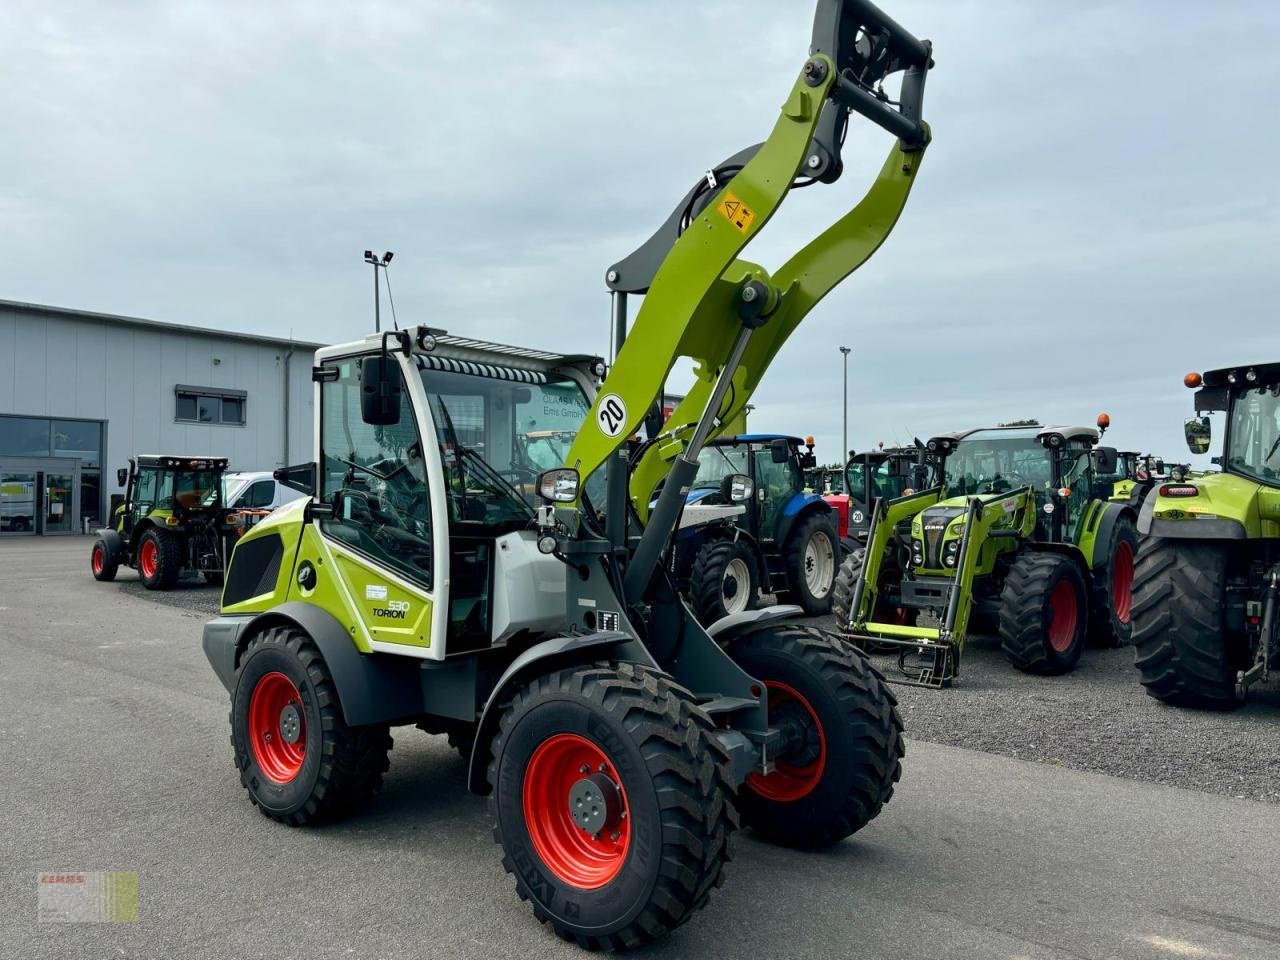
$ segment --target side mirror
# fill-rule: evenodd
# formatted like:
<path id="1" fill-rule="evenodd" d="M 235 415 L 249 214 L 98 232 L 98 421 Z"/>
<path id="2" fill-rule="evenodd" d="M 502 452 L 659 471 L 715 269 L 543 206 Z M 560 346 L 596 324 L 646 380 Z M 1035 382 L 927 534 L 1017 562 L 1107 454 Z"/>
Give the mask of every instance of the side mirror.
<path id="1" fill-rule="evenodd" d="M 1115 474 L 1118 460 L 1118 451 L 1113 447 L 1098 446 L 1091 451 L 1092 467 L 1096 474 Z"/>
<path id="2" fill-rule="evenodd" d="M 398 424 L 400 420 L 400 401 L 401 397 L 400 374 L 396 361 L 390 355 L 374 355 L 363 358 L 360 375 L 362 420 L 365 424 L 384 426 Z"/>
<path id="3" fill-rule="evenodd" d="M 570 503 L 576 500 L 579 494 L 580 480 L 579 472 L 572 468 L 558 468 L 539 473 L 537 487 L 539 496 L 548 503 Z"/>
<path id="4" fill-rule="evenodd" d="M 290 488 L 314 497 L 317 493 L 315 481 L 317 469 L 314 462 L 277 468 L 272 474 L 275 481 Z"/>
<path id="5" fill-rule="evenodd" d="M 770 442 L 771 457 L 772 463 L 786 463 L 791 459 L 790 446 L 788 442 L 784 439 L 777 439 Z"/>
<path id="6" fill-rule="evenodd" d="M 720 495 L 728 503 L 742 503 L 750 500 L 754 492 L 754 484 L 751 478 L 744 474 L 731 474 L 722 479 L 720 487 Z"/>
<path id="7" fill-rule="evenodd" d="M 1184 434 L 1189 451 L 1194 454 L 1204 454 L 1209 450 L 1212 434 L 1212 430 L 1210 418 L 1206 416 L 1198 418 L 1190 418 L 1184 422 Z"/>
<path id="8" fill-rule="evenodd" d="M 128 476 L 128 472 L 126 468 L 118 468 L 116 472 L 117 481 L 117 485 L 122 487 L 126 485 Z"/>
<path id="9" fill-rule="evenodd" d="M 815 454 L 811 452 L 806 452 L 799 455 L 799 462 L 802 469 L 807 470 L 811 470 L 817 468 L 817 459 Z"/>

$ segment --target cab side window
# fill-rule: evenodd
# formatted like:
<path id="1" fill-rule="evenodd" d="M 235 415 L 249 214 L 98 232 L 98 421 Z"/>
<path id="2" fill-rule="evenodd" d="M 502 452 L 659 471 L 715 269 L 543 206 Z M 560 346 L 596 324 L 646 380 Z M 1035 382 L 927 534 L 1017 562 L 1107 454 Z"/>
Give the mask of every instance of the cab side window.
<path id="1" fill-rule="evenodd" d="M 334 516 L 321 522 L 324 533 L 430 590 L 433 583 L 432 523 L 422 446 L 408 398 L 401 403 L 400 422 L 385 426 L 366 425 L 361 416 L 359 360 L 347 359 L 326 362 L 324 367 L 337 367 L 338 379 L 321 383 L 321 499 L 334 507 Z M 402 382 L 402 396 L 408 395 Z"/>

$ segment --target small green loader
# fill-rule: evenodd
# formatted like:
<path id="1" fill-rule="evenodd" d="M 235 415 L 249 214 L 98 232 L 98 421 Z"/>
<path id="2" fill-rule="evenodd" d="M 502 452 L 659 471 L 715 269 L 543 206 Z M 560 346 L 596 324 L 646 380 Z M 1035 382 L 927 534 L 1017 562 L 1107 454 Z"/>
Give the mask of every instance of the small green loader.
<path id="1" fill-rule="evenodd" d="M 848 637 L 871 651 L 896 650 L 902 683 L 935 687 L 949 686 L 959 674 L 963 647 L 975 625 L 995 629 L 1006 657 L 1017 669 L 1036 674 L 1060 674 L 1075 668 L 1087 637 L 1106 645 L 1124 645 L 1130 638 L 1130 604 L 1136 539 L 1133 509 L 1110 501 L 1111 484 L 1096 479 L 1114 470 L 1115 450 L 1097 445 L 1110 419 L 1103 415 L 1096 428 L 1023 426 L 982 429 L 933 437 L 926 447 L 945 461 L 940 486 L 875 504 L 865 549 L 853 552 L 842 565 L 834 593 L 834 608 Z"/>
<path id="2" fill-rule="evenodd" d="M 208 583 L 221 583 L 225 566 L 242 528 L 239 513 L 226 509 L 222 501 L 222 478 L 229 464 L 226 458 L 202 456 L 140 455 L 129 459 L 129 466 L 118 471 L 118 482 L 126 488 L 125 498 L 112 515 L 112 527 L 98 529 L 91 551 L 91 571 L 96 580 L 112 581 L 121 565 L 136 568 L 142 583 L 149 590 L 170 590 L 185 571 L 200 572 Z"/>
<path id="3" fill-rule="evenodd" d="M 239 541 L 227 575 L 221 616 L 205 625 L 203 650 L 229 694 L 234 768 L 252 803 L 276 821 L 298 827 L 350 815 L 373 798 L 388 767 L 392 727 L 413 726 L 448 737 L 466 757 L 468 787 L 488 796 L 493 833 L 520 897 L 562 937 L 592 949 L 624 949 L 652 941 L 689 919 L 722 881 L 731 835 L 741 822 L 774 842 L 806 847 L 834 844 L 869 823 L 893 794 L 905 746 L 893 696 L 865 656 L 837 635 L 797 622 L 801 609 L 783 604 L 701 625 L 681 598 L 671 568 L 671 545 L 705 446 L 734 426 L 777 352 L 817 303 L 880 248 L 904 210 L 930 137 L 920 112 L 932 49 L 863 0 L 819 0 L 812 39 L 769 136 L 699 175 L 655 235 L 606 271 L 619 350 L 606 376 L 603 360 L 489 343 L 422 326 L 323 349 L 315 357 L 317 462 L 286 475 L 313 495 L 272 513 Z M 774 271 L 739 257 L 796 186 L 835 182 L 852 112 L 891 132 L 896 140 L 867 195 Z M 538 472 L 530 424 L 551 404 L 580 425 L 561 465 Z M 692 358 L 695 381 L 661 429 L 640 441 L 637 432 L 680 357 Z M 740 474 L 726 485 L 735 503 L 752 496 L 751 478 Z M 883 94 L 881 79 L 901 73 L 896 101 Z M 632 325 L 625 322 L 630 295 L 644 295 Z"/>
<path id="4" fill-rule="evenodd" d="M 1226 412 L 1222 455 L 1214 458 L 1222 472 L 1198 473 L 1184 468 L 1157 487 L 1144 503 L 1137 525 L 1141 537 L 1134 584 L 1133 629 L 1137 670 L 1148 694 L 1164 702 L 1227 709 L 1244 702 L 1248 689 L 1280 669 L 1280 445 L 1280 363 L 1262 363 L 1188 374 L 1183 383 L 1195 390 L 1195 416 L 1184 424 L 1188 448 L 1197 456 L 1208 452 L 1212 436 L 1209 412 Z"/>

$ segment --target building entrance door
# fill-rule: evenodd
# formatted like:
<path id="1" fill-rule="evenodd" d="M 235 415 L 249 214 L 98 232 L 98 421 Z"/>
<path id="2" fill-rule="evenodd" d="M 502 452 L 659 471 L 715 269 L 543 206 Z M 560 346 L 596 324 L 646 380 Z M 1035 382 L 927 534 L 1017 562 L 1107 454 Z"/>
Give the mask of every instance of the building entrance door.
<path id="1" fill-rule="evenodd" d="M 0 536 L 19 535 L 34 535 L 36 530 L 36 493 L 38 477 L 35 472 L 24 472 L 0 468 Z"/>
<path id="2" fill-rule="evenodd" d="M 0 458 L 0 536 L 44 534 L 65 534 L 78 532 L 80 511 L 80 470 L 78 461 L 68 458 Z"/>

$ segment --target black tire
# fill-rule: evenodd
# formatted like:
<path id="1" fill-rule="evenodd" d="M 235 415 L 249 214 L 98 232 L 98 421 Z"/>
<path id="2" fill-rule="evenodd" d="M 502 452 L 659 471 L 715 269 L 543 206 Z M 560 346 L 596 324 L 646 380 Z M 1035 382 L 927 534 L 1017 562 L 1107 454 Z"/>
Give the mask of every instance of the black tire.
<path id="1" fill-rule="evenodd" d="M 114 580 L 118 569 L 118 561 L 102 538 L 97 538 L 91 549 L 91 572 L 96 580 L 107 582 Z"/>
<path id="2" fill-rule="evenodd" d="M 832 589 L 832 604 L 831 611 L 836 618 L 837 624 L 843 627 L 848 621 L 856 585 L 861 575 L 865 560 L 865 547 L 859 547 L 846 555 L 842 561 L 835 578 Z"/>
<path id="3" fill-rule="evenodd" d="M 1132 519 L 1123 515 L 1113 526 L 1109 542 L 1102 546 L 1107 563 L 1093 572 L 1093 587 L 1090 610 L 1090 640 L 1095 646 L 1110 647 L 1123 647 L 1128 645 L 1132 636 L 1133 583 L 1134 579 L 1138 538 Z"/>
<path id="4" fill-rule="evenodd" d="M 811 513 L 800 521 L 787 540 L 785 553 L 788 587 L 788 598 L 794 600 L 810 615 L 822 615 L 830 612 L 835 575 L 840 562 L 835 520 L 833 511 Z M 823 577 L 818 573 L 819 582 L 810 584 L 810 571 L 822 564 L 824 555 L 828 557 L 830 576 Z M 810 552 L 811 543 L 817 556 Z"/>
<path id="5" fill-rule="evenodd" d="M 222 572 L 218 571 L 202 571 L 202 575 L 205 582 L 210 585 L 216 585 L 221 586 L 224 581 L 224 576 Z"/>
<path id="6" fill-rule="evenodd" d="M 393 740 L 385 724 L 349 728 L 344 719 L 336 687 L 318 648 L 304 632 L 295 627 L 275 627 L 250 640 L 238 669 L 230 716 L 235 764 L 251 800 L 267 817 L 294 826 L 330 821 L 349 815 L 364 807 L 380 789 Z M 273 742 L 285 739 L 284 720 L 262 732 L 249 722 L 256 693 L 263 698 L 263 707 L 270 711 L 270 687 L 279 687 L 281 674 L 293 686 L 291 703 L 300 721 L 301 759 L 290 779 L 270 772 Z"/>
<path id="7" fill-rule="evenodd" d="M 1225 545 L 1143 537 L 1140 543 L 1135 574 L 1133 621 L 1135 664 L 1147 694 L 1167 703 L 1223 709 L 1235 708 L 1241 702 L 1236 696 L 1235 675 L 1248 658 L 1225 634 L 1222 612 L 1225 599 L 1227 556 Z"/>
<path id="8" fill-rule="evenodd" d="M 145 532 L 139 542 L 136 562 L 140 578 L 144 586 L 150 590 L 169 590 L 176 584 L 182 569 L 180 546 L 176 537 L 153 526 Z M 151 549 L 155 550 L 154 563 L 147 558 Z"/>
<path id="9" fill-rule="evenodd" d="M 789 719 L 807 727 L 807 741 L 775 758 L 779 768 L 767 778 L 753 773 L 738 791 L 742 821 L 764 839 L 787 845 L 808 848 L 827 846 L 849 836 L 875 818 L 890 799 L 900 775 L 905 748 L 902 723 L 891 688 L 862 652 L 831 633 L 795 624 L 782 624 L 738 638 L 728 650 L 735 661 L 770 690 L 770 721 Z"/>
<path id="10" fill-rule="evenodd" d="M 1011 663 L 1021 671 L 1040 675 L 1058 675 L 1071 671 L 1079 661 L 1087 632 L 1088 600 L 1084 579 L 1077 564 L 1069 558 L 1060 554 L 1024 549 L 1015 559 L 1005 581 L 1001 596 L 999 616 L 999 633 L 1002 649 Z"/>
<path id="11" fill-rule="evenodd" d="M 714 726 L 689 693 L 663 673 L 634 663 L 604 663 L 545 674 L 520 690 L 503 712 L 488 768 L 495 839 L 504 849 L 503 865 L 515 878 L 518 895 L 531 903 L 535 916 L 562 937 L 588 949 L 627 949 L 656 939 L 686 921 L 721 883 L 737 818 L 728 779 L 728 756 L 713 733 Z M 608 779 L 606 789 L 621 784 L 626 833 L 625 848 L 607 869 L 617 871 L 593 888 L 567 882 L 539 851 L 529 826 L 532 821 L 542 837 L 559 831 L 578 838 L 565 792 L 564 819 L 553 817 L 560 790 L 556 769 L 542 766 L 555 750 L 575 746 L 604 756 L 604 768 L 591 765 Z M 552 785 L 542 792 L 531 786 L 533 817 L 526 815 L 526 771 L 533 767 L 529 784 Z M 581 769 L 560 770 L 571 778 Z M 612 828 L 605 842 L 615 844 Z"/>
<path id="12" fill-rule="evenodd" d="M 689 583 L 690 600 L 699 622 L 707 626 L 731 613 L 754 609 L 759 605 L 759 584 L 756 559 L 752 551 L 743 542 L 722 539 L 706 542 L 699 551 L 692 565 Z M 740 604 L 745 597 L 745 605 Z"/>

